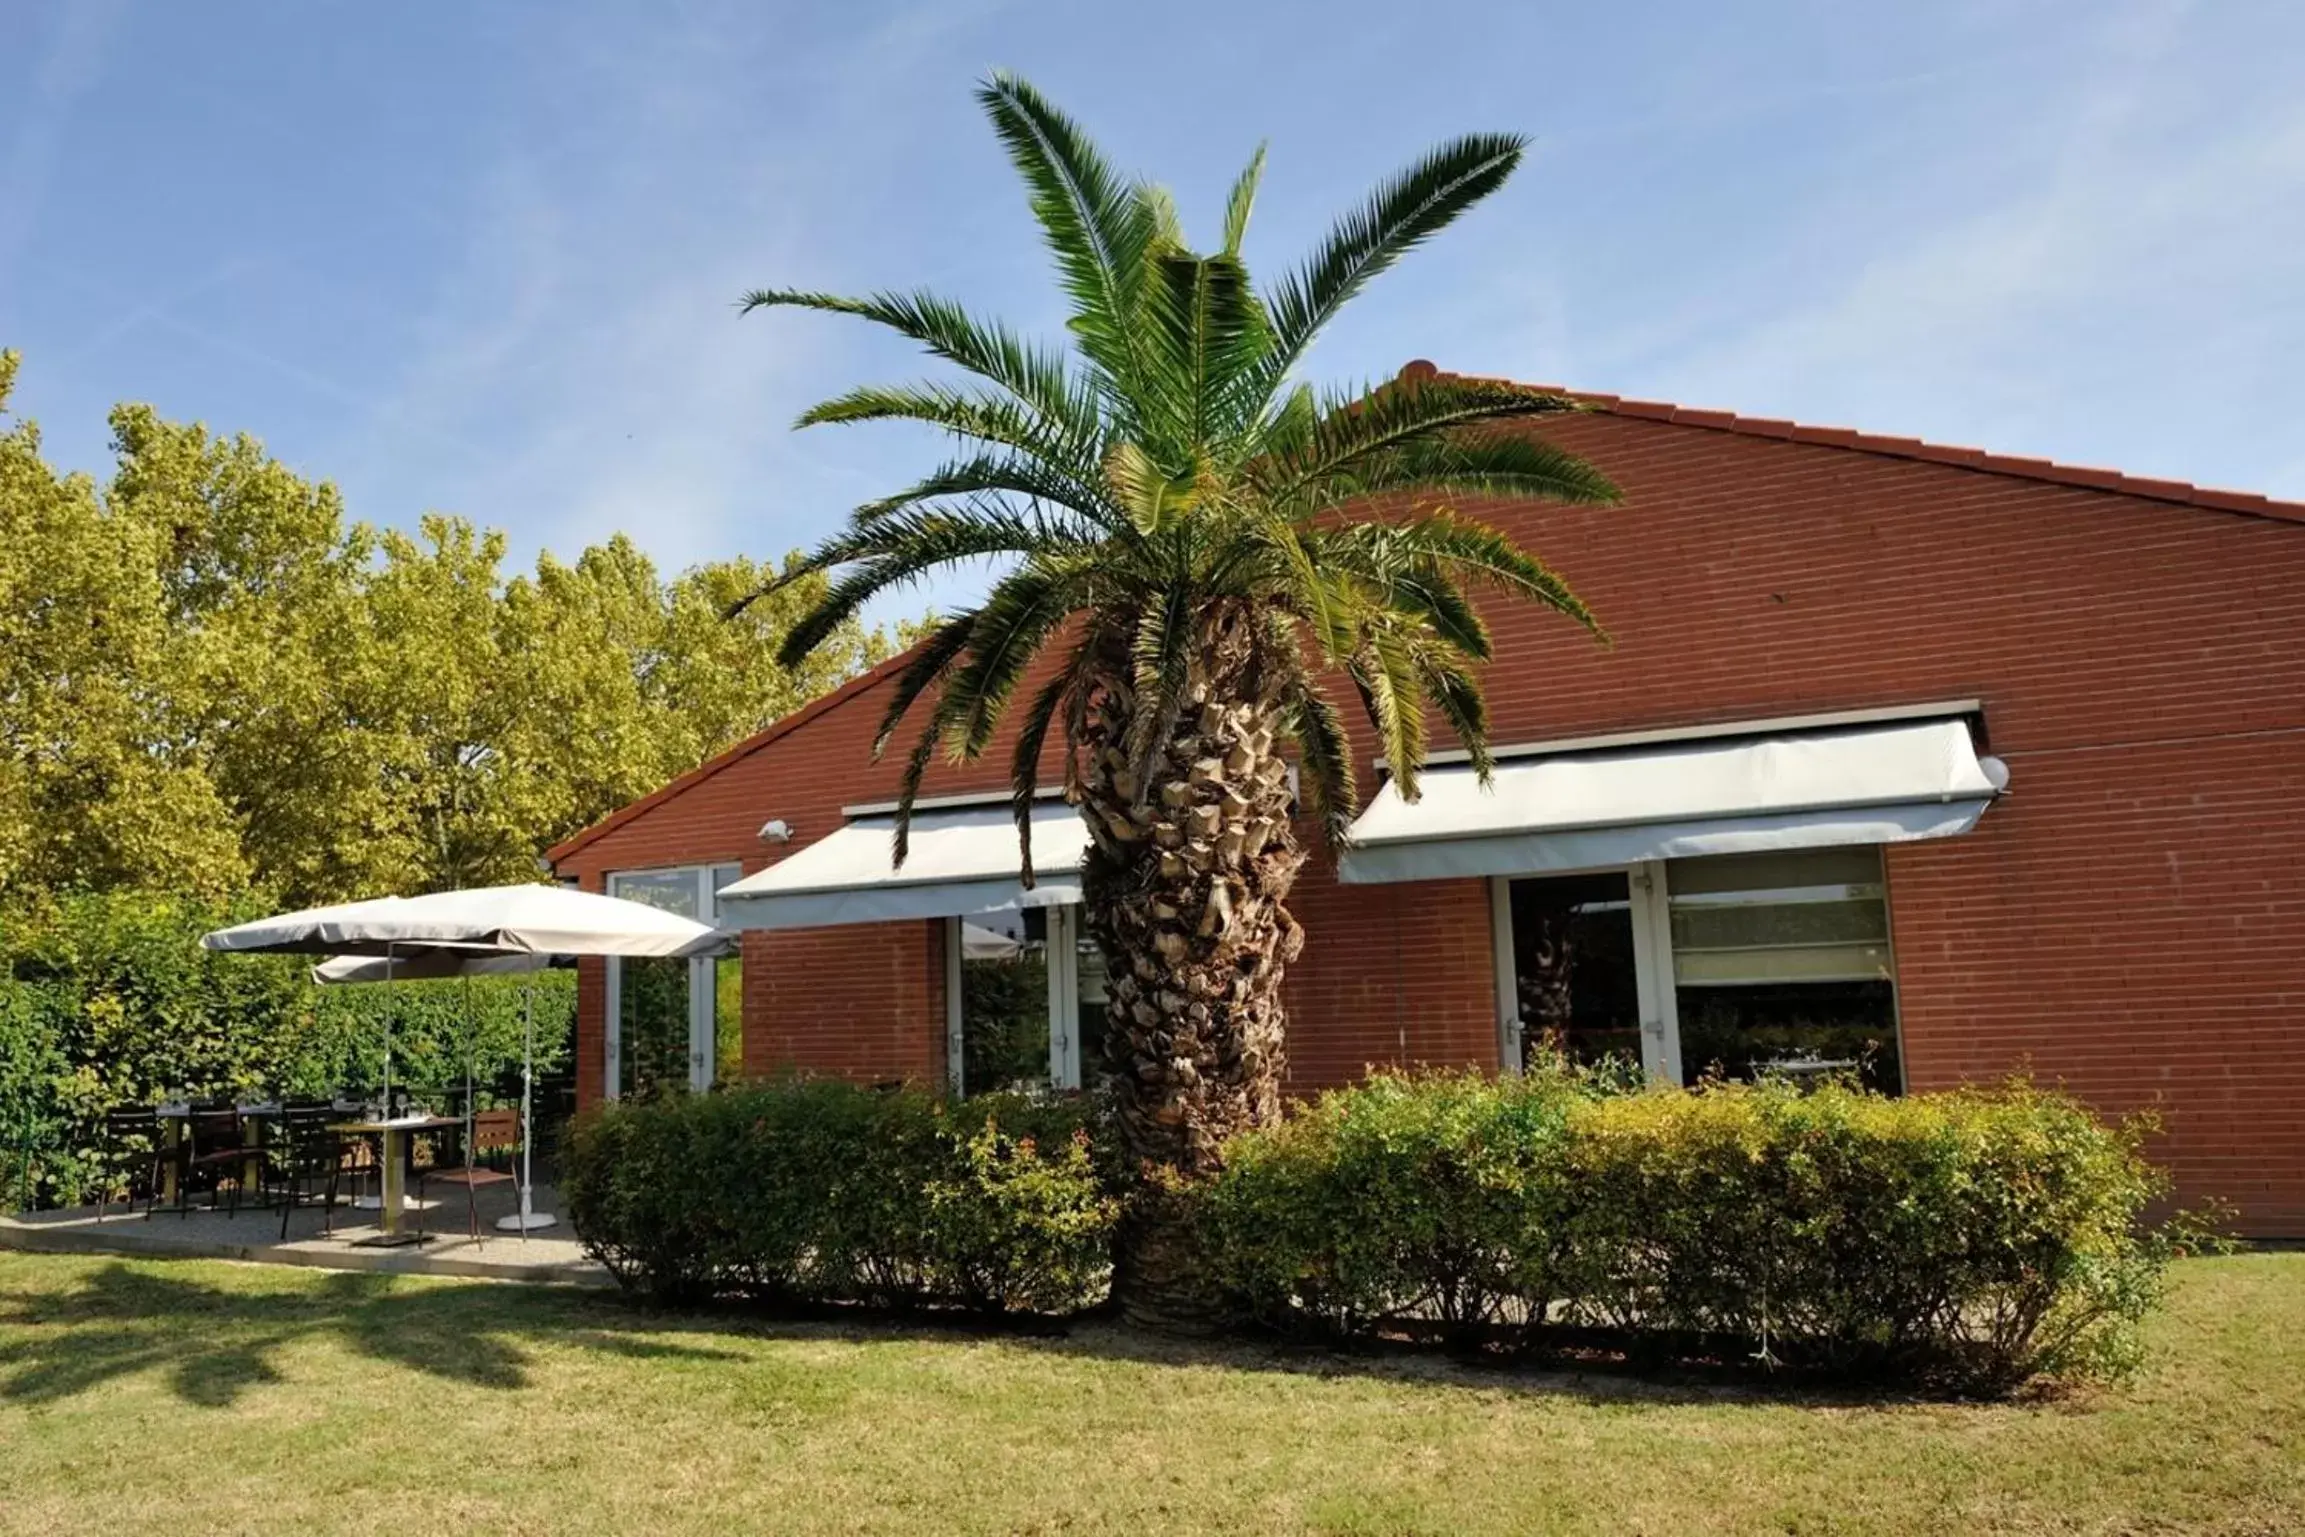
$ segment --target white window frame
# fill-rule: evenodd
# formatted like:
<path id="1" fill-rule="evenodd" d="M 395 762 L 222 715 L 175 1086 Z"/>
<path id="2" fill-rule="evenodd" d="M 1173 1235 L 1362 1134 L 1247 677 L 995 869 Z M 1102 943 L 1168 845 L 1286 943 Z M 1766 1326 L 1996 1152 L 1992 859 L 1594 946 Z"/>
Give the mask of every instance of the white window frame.
<path id="1" fill-rule="evenodd" d="M 713 1087 L 717 1050 L 717 997 L 716 956 L 688 957 L 689 1089 L 700 1093 Z M 685 875 L 694 880 L 697 889 L 699 922 L 716 923 L 718 909 L 714 872 L 739 863 L 732 859 L 709 863 L 650 867 L 609 872 L 605 884 L 606 893 L 616 897 L 620 880 Z M 613 1100 L 621 1097 L 621 1017 L 623 957 L 608 957 L 606 963 L 603 1098 Z"/>
<path id="2" fill-rule="evenodd" d="M 1079 904 L 1045 907 L 1049 1040 L 1048 1081 L 1057 1090 L 1080 1089 L 1084 1081 L 1080 1044 L 1078 945 L 1081 932 Z M 965 916 L 944 919 L 946 1027 L 946 1074 L 949 1090 L 958 1097 L 965 1083 L 963 929 Z"/>

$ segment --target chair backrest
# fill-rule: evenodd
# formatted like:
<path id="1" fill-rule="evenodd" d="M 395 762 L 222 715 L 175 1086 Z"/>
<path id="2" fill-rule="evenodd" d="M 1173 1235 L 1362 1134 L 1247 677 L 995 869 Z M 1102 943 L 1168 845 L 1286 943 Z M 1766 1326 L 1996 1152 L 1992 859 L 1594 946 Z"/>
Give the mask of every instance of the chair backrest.
<path id="1" fill-rule="evenodd" d="M 156 1109 L 149 1105 L 125 1105 L 113 1107 L 105 1112 L 103 1119 L 107 1131 L 114 1136 L 149 1134 L 157 1130 L 158 1118 Z"/>
<path id="2" fill-rule="evenodd" d="M 479 1112 L 472 1119 L 472 1147 L 475 1152 L 501 1151 L 517 1146 L 519 1139 L 519 1112 L 510 1107 Z"/>
<path id="3" fill-rule="evenodd" d="M 236 1110 L 230 1109 L 206 1109 L 195 1107 L 188 1117 L 188 1130 L 193 1151 L 197 1153 L 237 1147 L 242 1144 L 242 1121 Z"/>
<path id="4" fill-rule="evenodd" d="M 299 1166 L 316 1164 L 337 1155 L 340 1138 L 331 1128 L 339 1118 L 338 1113 L 325 1103 L 284 1107 L 276 1126 L 288 1160 Z"/>

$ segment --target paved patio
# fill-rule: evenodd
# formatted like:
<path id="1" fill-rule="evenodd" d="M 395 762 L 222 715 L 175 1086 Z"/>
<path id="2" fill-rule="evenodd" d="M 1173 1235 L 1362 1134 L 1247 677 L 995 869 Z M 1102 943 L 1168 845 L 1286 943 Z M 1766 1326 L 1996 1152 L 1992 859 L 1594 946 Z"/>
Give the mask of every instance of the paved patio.
<path id="1" fill-rule="evenodd" d="M 245 1209 L 236 1215 L 197 1206 L 186 1216 L 164 1208 L 146 1219 L 140 1210 L 113 1208 L 100 1220 L 93 1207 L 0 1216 L 0 1247 L 37 1251 L 221 1258 L 337 1269 L 488 1278 L 540 1283 L 609 1285 L 607 1273 L 585 1255 L 565 1217 L 552 1228 L 525 1236 L 495 1230 L 494 1220 L 514 1210 L 517 1196 L 509 1185 L 480 1190 L 481 1238 L 471 1239 L 463 1192 L 433 1193 L 420 1210 L 411 1192 L 404 1226 L 412 1231 L 420 1215 L 432 1238 L 420 1245 L 389 1249 L 356 1247 L 356 1240 L 377 1234 L 376 1214 L 337 1204 L 331 1233 L 322 1233 L 322 1212 L 316 1205 L 294 1211 L 283 1242 L 279 1209 Z M 554 1190 L 540 1183 L 534 1194 L 535 1210 L 558 1211 Z"/>

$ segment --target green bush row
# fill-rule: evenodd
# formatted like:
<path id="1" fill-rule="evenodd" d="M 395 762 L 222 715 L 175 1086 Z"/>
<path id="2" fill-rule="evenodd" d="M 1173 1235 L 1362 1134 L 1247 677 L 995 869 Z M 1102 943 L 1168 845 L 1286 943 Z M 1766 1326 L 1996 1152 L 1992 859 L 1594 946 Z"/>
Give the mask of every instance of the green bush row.
<path id="1" fill-rule="evenodd" d="M 1382 1076 L 1324 1097 L 1281 1125 L 1236 1140 L 1201 1209 L 1210 1279 L 1255 1319 L 1345 1339 L 1407 1333 L 1471 1347 L 1550 1353 L 1607 1352 L 1642 1362 L 1731 1362 L 1792 1367 L 1973 1392 L 2001 1392 L 2038 1375 L 2119 1376 L 2136 1360 L 2138 1323 L 2155 1302 L 2173 1235 L 2143 1225 L 2164 1181 L 2140 1153 L 2143 1124 L 2109 1128 L 2073 1099 L 2025 1086 L 1888 1099 L 1836 1084 L 1805 1093 L 1784 1084 L 1630 1094 L 1559 1067 L 1517 1079 Z"/>
<path id="2" fill-rule="evenodd" d="M 1107 1286 L 1112 1232 L 1121 1209 L 1082 1104 L 989 1094 L 953 1104 L 920 1090 L 879 1091 L 830 1080 L 793 1080 L 601 1108 L 578 1119 L 565 1146 L 560 1196 L 586 1246 L 627 1289 L 662 1303 L 738 1298 L 781 1304 L 858 1303 L 879 1307 L 1063 1314 L 1095 1303 Z"/>
<path id="3" fill-rule="evenodd" d="M 320 988 L 309 980 L 310 958 L 214 954 L 198 948 L 201 933 L 266 912 L 256 899 L 211 904 L 157 893 L 123 892 L 59 897 L 0 908 L 0 1207 L 76 1204 L 94 1197 L 101 1116 L 111 1105 L 185 1096 L 313 1095 L 379 1081 L 387 1013 L 392 1025 L 393 1079 L 424 1101 L 462 1085 L 469 1053 L 478 1082 L 490 1085 L 521 1060 L 524 1000 L 532 983 L 539 1072 L 558 1072 L 567 1060 L 575 1005 L 574 973 L 546 972 L 523 978 Z"/>

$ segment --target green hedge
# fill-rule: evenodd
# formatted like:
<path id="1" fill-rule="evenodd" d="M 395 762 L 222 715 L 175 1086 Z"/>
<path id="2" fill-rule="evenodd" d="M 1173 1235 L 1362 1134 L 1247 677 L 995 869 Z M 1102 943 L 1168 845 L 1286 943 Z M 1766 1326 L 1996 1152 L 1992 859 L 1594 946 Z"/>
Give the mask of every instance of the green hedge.
<path id="1" fill-rule="evenodd" d="M 107 1106 L 176 1096 L 318 1094 L 350 1084 L 375 1084 L 381 1070 L 384 1014 L 393 1017 L 393 1080 L 422 1100 L 462 1085 L 469 1046 L 480 1084 L 493 1084 L 521 1059 L 523 978 L 321 988 L 309 981 L 310 958 L 211 954 L 197 947 L 202 932 L 266 912 L 255 899 L 211 905 L 148 892 L 64 897 L 0 910 L 0 1206 L 74 1204 L 94 1196 L 96 1131 Z M 568 1057 L 575 1002 L 573 973 L 547 971 L 533 977 L 539 1072 L 558 1072 Z"/>
<path id="2" fill-rule="evenodd" d="M 1640 1362 L 1722 1362 L 1782 1366 L 1962 1391 L 2001 1392 L 2038 1375 L 2115 1376 L 2135 1363 L 2138 1323 L 2155 1302 L 2172 1237 L 2142 1222 L 2165 1184 L 2140 1154 L 2141 1124 L 2109 1128 L 2073 1099 L 2024 1086 L 1890 1099 L 1835 1085 L 1805 1093 L 1784 1084 L 1625 1094 L 1563 1068 L 1515 1079 L 1382 1077 L 1326 1096 L 1280 1126 L 1239 1139 L 1202 1204 L 1212 1278 L 1254 1318 L 1335 1337 L 1438 1336 L 1458 1346 L 1544 1353 L 1605 1352 Z"/>
<path id="3" fill-rule="evenodd" d="M 565 1146 L 560 1195 L 581 1239 L 627 1289 L 662 1303 L 741 1298 L 778 1304 L 859 1303 L 878 1307 L 1062 1314 L 1091 1305 L 1104 1293 L 1118 1205 L 1083 1103 L 986 1094 L 953 1104 L 918 1090 L 877 1091 L 830 1080 L 796 1080 L 598 1108 L 578 1117 Z"/>

